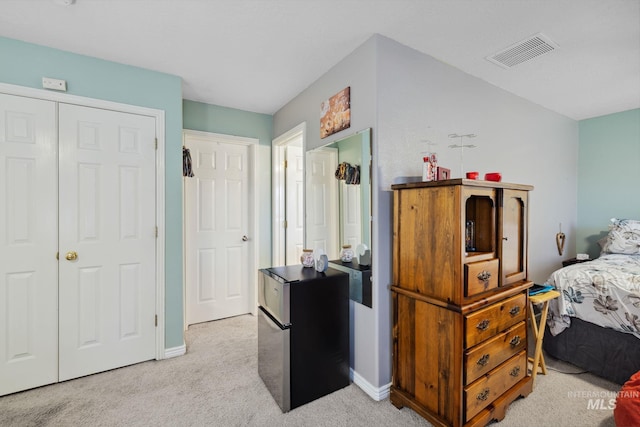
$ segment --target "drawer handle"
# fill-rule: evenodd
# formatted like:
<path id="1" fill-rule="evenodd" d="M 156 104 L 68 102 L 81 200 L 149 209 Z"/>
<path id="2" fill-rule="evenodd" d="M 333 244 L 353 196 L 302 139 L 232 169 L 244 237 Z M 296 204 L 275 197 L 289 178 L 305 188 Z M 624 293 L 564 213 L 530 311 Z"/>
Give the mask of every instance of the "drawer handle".
<path id="1" fill-rule="evenodd" d="M 515 347 L 521 343 L 521 338 L 519 335 L 515 335 L 510 342 L 510 345 L 513 347 Z"/>
<path id="2" fill-rule="evenodd" d="M 483 270 L 477 275 L 477 279 L 482 282 L 485 289 L 489 286 L 489 279 L 491 278 L 491 274 L 489 271 Z"/>
<path id="3" fill-rule="evenodd" d="M 520 310 L 520 306 L 515 306 L 508 312 L 512 315 L 510 316 L 515 316 L 519 314 L 521 309 Z"/>
<path id="4" fill-rule="evenodd" d="M 516 377 L 519 376 L 520 371 L 520 367 L 519 366 L 515 366 L 510 372 L 510 374 L 512 377 Z"/>
<path id="5" fill-rule="evenodd" d="M 476 325 L 476 328 L 480 330 L 480 331 L 484 331 L 488 329 L 490 321 L 488 319 L 484 319 Z"/>
<path id="6" fill-rule="evenodd" d="M 488 354 L 484 354 L 477 362 L 478 365 L 483 366 L 487 365 L 488 361 L 489 361 L 490 355 Z"/>
<path id="7" fill-rule="evenodd" d="M 478 393 L 477 397 L 477 400 L 483 401 L 487 400 L 488 396 L 489 396 L 490 390 L 489 388 L 485 388 L 482 392 Z"/>

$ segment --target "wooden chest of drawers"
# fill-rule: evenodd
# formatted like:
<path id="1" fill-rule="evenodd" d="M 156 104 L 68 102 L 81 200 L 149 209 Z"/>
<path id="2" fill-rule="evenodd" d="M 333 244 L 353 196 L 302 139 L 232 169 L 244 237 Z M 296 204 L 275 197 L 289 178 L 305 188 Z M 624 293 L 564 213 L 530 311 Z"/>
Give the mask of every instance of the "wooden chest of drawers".
<path id="1" fill-rule="evenodd" d="M 493 419 L 502 419 L 509 404 L 518 397 L 528 395 L 532 389 L 532 382 L 527 370 L 527 290 L 532 284 L 527 278 L 527 207 L 529 186 L 462 180 L 394 186 L 394 282 L 391 287 L 393 300 L 393 379 L 391 390 L 391 402 L 398 407 L 408 406 L 437 426 L 485 425 Z M 471 252 L 465 233 L 468 221 L 474 222 L 475 234 Z"/>

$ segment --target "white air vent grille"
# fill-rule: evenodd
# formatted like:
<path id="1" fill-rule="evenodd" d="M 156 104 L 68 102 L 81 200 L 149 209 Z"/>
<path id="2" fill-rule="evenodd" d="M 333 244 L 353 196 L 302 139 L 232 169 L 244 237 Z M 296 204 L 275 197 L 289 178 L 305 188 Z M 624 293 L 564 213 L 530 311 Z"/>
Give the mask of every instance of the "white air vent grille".
<path id="1" fill-rule="evenodd" d="M 558 47 L 555 43 L 545 36 L 539 33 L 513 45 L 486 58 L 487 60 L 504 68 L 509 68 L 553 51 Z"/>

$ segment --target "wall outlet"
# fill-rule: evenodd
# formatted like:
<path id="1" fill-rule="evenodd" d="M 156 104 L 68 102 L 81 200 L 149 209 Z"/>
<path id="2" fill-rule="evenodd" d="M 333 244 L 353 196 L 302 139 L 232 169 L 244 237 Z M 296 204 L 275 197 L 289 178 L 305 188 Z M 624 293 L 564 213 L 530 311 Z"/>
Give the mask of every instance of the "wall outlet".
<path id="1" fill-rule="evenodd" d="M 61 91 L 65 91 L 67 90 L 66 86 L 66 82 L 67 81 L 63 80 L 44 77 L 42 79 L 42 84 L 43 88 Z"/>

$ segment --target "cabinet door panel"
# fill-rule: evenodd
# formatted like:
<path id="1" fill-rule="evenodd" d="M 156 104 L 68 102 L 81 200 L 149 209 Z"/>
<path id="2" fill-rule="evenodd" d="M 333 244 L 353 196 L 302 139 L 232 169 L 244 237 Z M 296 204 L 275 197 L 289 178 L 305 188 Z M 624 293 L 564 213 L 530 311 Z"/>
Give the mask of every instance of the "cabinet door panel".
<path id="1" fill-rule="evenodd" d="M 502 286 L 514 283 L 525 279 L 527 275 L 527 211 L 528 207 L 527 202 L 527 191 L 517 190 L 505 189 L 503 195 L 501 242 L 502 278 Z"/>

